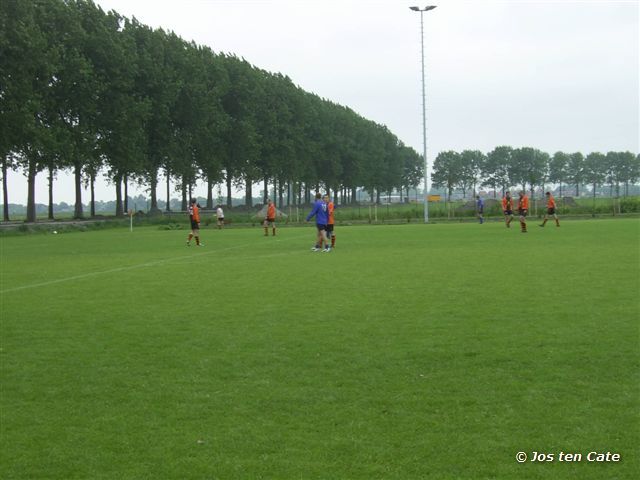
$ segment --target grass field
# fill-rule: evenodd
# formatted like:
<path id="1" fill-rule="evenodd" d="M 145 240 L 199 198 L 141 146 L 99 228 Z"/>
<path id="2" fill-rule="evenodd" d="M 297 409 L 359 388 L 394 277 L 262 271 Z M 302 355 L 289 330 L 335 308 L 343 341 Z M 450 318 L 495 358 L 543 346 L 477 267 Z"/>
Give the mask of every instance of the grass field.
<path id="1" fill-rule="evenodd" d="M 498 223 L 343 227 L 337 231 L 337 247 L 333 253 L 311 253 L 314 228 L 281 228 L 277 237 L 263 238 L 261 229 L 202 230 L 205 248 L 185 247 L 186 231 L 153 228 L 1 237 L 1 411 L 0 479 L 529 479 L 631 479 L 640 478 L 640 249 L 639 220 L 565 221 L 561 228 L 531 226 L 527 235 Z M 590 451 L 619 453 L 621 462 L 587 462 Z M 582 453 L 582 462 L 560 462 L 559 452 Z M 554 462 L 530 462 L 533 452 L 554 454 Z M 516 453 L 525 452 L 530 459 L 520 465 Z"/>

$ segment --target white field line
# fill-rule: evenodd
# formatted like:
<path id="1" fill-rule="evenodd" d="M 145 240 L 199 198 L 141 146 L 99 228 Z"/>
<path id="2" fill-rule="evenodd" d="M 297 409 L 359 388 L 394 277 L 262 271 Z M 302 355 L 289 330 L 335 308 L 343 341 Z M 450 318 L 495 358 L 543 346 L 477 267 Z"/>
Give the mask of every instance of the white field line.
<path id="1" fill-rule="evenodd" d="M 52 285 L 60 283 L 88 278 L 96 276 L 154 266 L 186 259 L 190 259 L 211 254 L 219 254 L 220 252 L 232 250 L 255 245 L 255 243 L 250 243 L 219 249 L 207 250 L 207 251 L 194 254 L 148 262 L 140 264 L 119 267 L 111 269 L 87 273 L 38 283 L 25 285 L 4 290 L 0 290 L 0 295 L 13 292 Z M 262 257 L 266 258 L 273 256 L 286 255 L 285 252 L 281 254 L 269 254 Z M 286 240 L 301 238 L 303 236 L 287 237 Z M 256 255 L 256 258 L 261 258 L 261 256 Z"/>

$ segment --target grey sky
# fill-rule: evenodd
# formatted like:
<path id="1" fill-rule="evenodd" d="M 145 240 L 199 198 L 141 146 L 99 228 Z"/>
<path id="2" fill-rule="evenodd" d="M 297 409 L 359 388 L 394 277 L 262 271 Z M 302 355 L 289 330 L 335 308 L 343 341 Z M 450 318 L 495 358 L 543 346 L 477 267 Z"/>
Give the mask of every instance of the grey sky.
<path id="1" fill-rule="evenodd" d="M 488 151 L 499 145 L 532 146 L 552 153 L 558 150 L 582 152 L 620 150 L 639 151 L 639 46 L 640 42 L 639 1 L 450 1 L 432 1 L 439 7 L 425 14 L 428 150 L 430 165 L 439 151 L 471 148 Z M 148 25 L 174 31 L 182 37 L 211 47 L 214 51 L 234 53 L 261 68 L 284 73 L 304 89 L 351 108 L 366 117 L 389 127 L 403 142 L 422 152 L 420 56 L 420 15 L 407 9 L 409 5 L 429 5 L 403 0 L 323 0 L 184 0 L 180 2 L 151 0 L 94 0 L 106 10 L 113 9 Z M 55 201 L 73 202 L 72 182 L 61 175 L 55 191 Z M 26 184 L 18 174 L 11 177 L 11 202 L 26 202 Z M 37 202 L 46 203 L 46 182 L 43 174 L 38 183 Z M 97 198 L 105 200 L 114 198 L 111 187 L 100 186 Z"/>

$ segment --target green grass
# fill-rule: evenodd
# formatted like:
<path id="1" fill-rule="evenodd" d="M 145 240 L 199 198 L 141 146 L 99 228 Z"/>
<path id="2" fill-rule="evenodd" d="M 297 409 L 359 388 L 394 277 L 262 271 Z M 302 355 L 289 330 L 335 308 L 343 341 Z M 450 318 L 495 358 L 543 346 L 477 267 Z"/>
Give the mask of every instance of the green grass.
<path id="1" fill-rule="evenodd" d="M 490 479 L 635 479 L 640 475 L 639 220 L 566 222 L 541 229 L 532 220 L 527 236 L 499 223 L 339 227 L 334 253 L 311 253 L 314 228 L 280 228 L 278 237 L 263 238 L 261 229 L 202 230 L 204 248 L 184 247 L 186 232 L 150 227 L 1 238 L 1 343 L 0 478 L 5 479 Z M 516 463 L 516 452 L 586 453 L 592 451 L 620 453 L 620 463 Z"/>

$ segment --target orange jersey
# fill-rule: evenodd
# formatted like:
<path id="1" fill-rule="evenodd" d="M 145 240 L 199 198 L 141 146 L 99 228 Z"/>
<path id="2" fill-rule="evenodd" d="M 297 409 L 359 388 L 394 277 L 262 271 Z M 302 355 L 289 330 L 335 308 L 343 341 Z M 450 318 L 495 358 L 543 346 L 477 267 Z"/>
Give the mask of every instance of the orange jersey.
<path id="1" fill-rule="evenodd" d="M 192 220 L 199 223 L 200 221 L 199 211 L 199 207 L 195 204 L 190 207 L 189 212 L 191 219 Z"/>
<path id="2" fill-rule="evenodd" d="M 502 198 L 502 208 L 504 211 L 509 210 L 513 210 L 513 200 L 510 196 L 508 199 L 506 196 Z"/>
<path id="3" fill-rule="evenodd" d="M 554 199 L 552 195 L 549 195 L 548 197 L 547 204 L 547 208 L 551 209 L 552 208 L 556 208 L 556 204 Z"/>
<path id="4" fill-rule="evenodd" d="M 327 206 L 328 216 L 328 224 L 330 225 L 334 225 L 334 203 L 331 201 L 330 201 Z"/>
<path id="5" fill-rule="evenodd" d="M 270 219 L 275 219 L 276 215 L 276 208 L 274 204 L 272 203 L 268 205 L 267 212 L 267 218 Z"/>
<path id="6" fill-rule="evenodd" d="M 518 204 L 518 208 L 521 210 L 528 210 L 529 208 L 529 201 L 528 196 L 524 195 L 524 196 L 519 198 Z"/>

